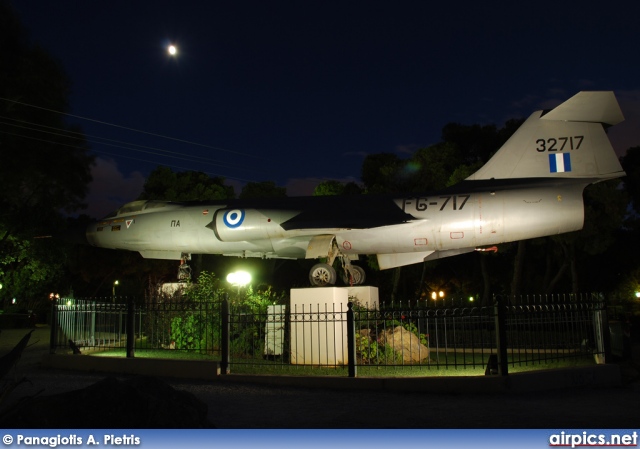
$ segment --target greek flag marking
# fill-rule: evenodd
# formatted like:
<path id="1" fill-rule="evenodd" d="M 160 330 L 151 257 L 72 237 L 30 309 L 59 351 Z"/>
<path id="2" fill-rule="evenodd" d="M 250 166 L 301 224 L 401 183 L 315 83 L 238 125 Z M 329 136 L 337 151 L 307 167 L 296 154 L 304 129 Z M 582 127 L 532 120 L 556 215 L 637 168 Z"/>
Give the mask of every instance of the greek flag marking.
<path id="1" fill-rule="evenodd" d="M 556 154 L 549 154 L 549 158 L 550 172 L 553 173 L 571 172 L 572 169 L 571 164 L 570 153 L 558 153 Z"/>

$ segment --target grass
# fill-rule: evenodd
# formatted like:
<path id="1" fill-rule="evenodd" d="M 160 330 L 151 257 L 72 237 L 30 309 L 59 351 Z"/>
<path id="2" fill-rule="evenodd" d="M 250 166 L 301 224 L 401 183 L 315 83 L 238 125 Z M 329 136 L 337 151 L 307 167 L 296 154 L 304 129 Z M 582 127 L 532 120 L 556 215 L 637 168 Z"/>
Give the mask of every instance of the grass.
<path id="1" fill-rule="evenodd" d="M 160 349 L 148 350 L 143 350 L 137 349 L 134 353 L 134 358 L 153 358 L 175 360 L 205 360 L 218 361 L 220 357 L 209 354 L 203 354 L 187 351 L 164 350 Z M 126 349 L 116 348 L 118 349 L 108 349 L 103 351 L 85 352 L 85 354 L 97 357 L 117 357 L 119 358 L 126 357 Z"/>
<path id="2" fill-rule="evenodd" d="M 440 354 L 439 359 L 446 363 L 417 364 L 397 365 L 358 365 L 357 370 L 358 377 L 440 377 L 463 376 L 483 376 L 485 372 L 487 353 L 483 360 L 476 354 L 456 354 L 454 359 L 450 354 Z M 232 359 L 230 363 L 231 373 L 237 374 L 260 375 L 328 376 L 339 377 L 348 377 L 348 367 L 339 365 L 333 366 L 292 365 L 286 362 L 266 360 L 261 357 L 253 359 Z M 593 366 L 595 363 L 592 356 L 581 356 L 542 361 L 531 361 L 510 363 L 508 367 L 509 373 L 514 373 L 583 366 Z M 171 350 L 135 350 L 135 358 L 152 358 L 176 360 L 203 360 L 220 361 L 219 355 L 201 354 L 187 351 Z M 126 351 L 122 349 L 113 349 L 90 354 L 96 357 L 126 357 Z"/>

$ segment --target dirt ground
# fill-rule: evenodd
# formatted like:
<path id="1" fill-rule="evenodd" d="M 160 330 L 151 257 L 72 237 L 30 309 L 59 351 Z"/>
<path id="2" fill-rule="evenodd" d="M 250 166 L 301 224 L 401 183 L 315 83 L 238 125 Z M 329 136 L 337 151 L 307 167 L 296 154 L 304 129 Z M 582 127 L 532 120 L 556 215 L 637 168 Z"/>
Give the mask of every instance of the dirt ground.
<path id="1" fill-rule="evenodd" d="M 492 394 L 480 392 L 471 394 L 409 393 L 395 393 L 387 391 L 350 391 L 312 388 L 268 386 L 250 383 L 213 382 L 179 379 L 163 379 L 176 389 L 188 391 L 207 404 L 210 421 L 218 428 L 235 429 L 339 429 L 428 429 L 445 428 L 548 429 L 638 428 L 640 424 L 640 378 L 638 368 L 639 354 L 636 350 L 631 360 L 621 364 L 624 385 L 613 388 L 574 388 L 562 390 L 552 389 L 533 393 L 511 392 Z M 48 351 L 49 331 L 48 327 L 37 327 L 32 335 L 30 341 L 15 371 L 8 374 L 14 378 L 25 377 L 28 381 L 21 384 L 0 404 L 0 409 L 9 407 L 19 399 L 37 394 L 47 395 L 87 387 L 108 375 L 103 373 L 87 373 L 46 368 L 39 361 Z M 0 356 L 8 353 L 28 330 L 3 330 L 0 334 Z"/>

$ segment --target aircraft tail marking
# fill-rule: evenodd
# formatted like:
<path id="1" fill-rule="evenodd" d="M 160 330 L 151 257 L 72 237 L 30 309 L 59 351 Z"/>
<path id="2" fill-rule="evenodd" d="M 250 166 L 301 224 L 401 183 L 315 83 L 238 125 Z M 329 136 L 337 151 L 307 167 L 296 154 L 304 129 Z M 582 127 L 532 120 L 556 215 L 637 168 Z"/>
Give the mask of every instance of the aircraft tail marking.
<path id="1" fill-rule="evenodd" d="M 561 153 L 559 154 L 549 154 L 549 164 L 551 173 L 566 172 L 571 172 L 571 164 L 570 153 Z"/>
<path id="2" fill-rule="evenodd" d="M 605 132 L 605 125 L 614 125 L 624 120 L 623 116 L 613 92 L 584 92 L 579 93 L 550 111 L 538 111 L 533 113 L 513 135 L 482 168 L 472 175 L 467 180 L 509 179 L 518 178 L 575 178 L 604 180 L 624 176 L 624 172 Z"/>

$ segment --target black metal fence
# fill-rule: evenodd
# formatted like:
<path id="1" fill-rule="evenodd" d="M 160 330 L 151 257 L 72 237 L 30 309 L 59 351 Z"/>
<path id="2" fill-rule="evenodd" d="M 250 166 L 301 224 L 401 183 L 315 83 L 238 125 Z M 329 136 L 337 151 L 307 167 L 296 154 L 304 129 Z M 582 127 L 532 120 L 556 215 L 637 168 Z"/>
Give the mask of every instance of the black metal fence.
<path id="1" fill-rule="evenodd" d="M 136 351 L 174 350 L 175 352 L 220 355 L 220 304 L 212 302 L 196 302 L 172 301 L 164 298 L 137 304 L 131 298 L 124 303 L 114 303 L 108 300 L 93 299 L 89 300 L 66 299 L 60 300 L 52 306 L 52 315 L 50 347 L 52 353 L 75 346 L 86 352 L 125 350 L 128 357 L 133 357 Z"/>
<path id="2" fill-rule="evenodd" d="M 193 302 L 174 300 L 157 300 L 140 304 L 115 304 L 106 302 L 69 300 L 53 306 L 51 352 L 68 350 L 73 342 L 83 353 L 95 351 L 124 351 L 129 358 L 142 351 L 152 351 L 154 357 L 175 357 L 178 353 L 199 354 L 221 361 L 224 371 L 270 373 L 304 369 L 325 370 L 355 376 L 359 370 L 369 372 L 387 367 L 403 367 L 421 369 L 477 369 L 505 376 L 511 367 L 568 359 L 586 358 L 604 363 L 606 318 L 604 299 L 601 295 L 583 295 L 514 297 L 495 297 L 493 306 L 475 307 L 468 304 L 448 307 L 434 307 L 425 302 L 392 304 L 369 308 L 366 304 L 344 304 L 272 305 L 258 313 L 224 300 L 208 302 Z"/>

